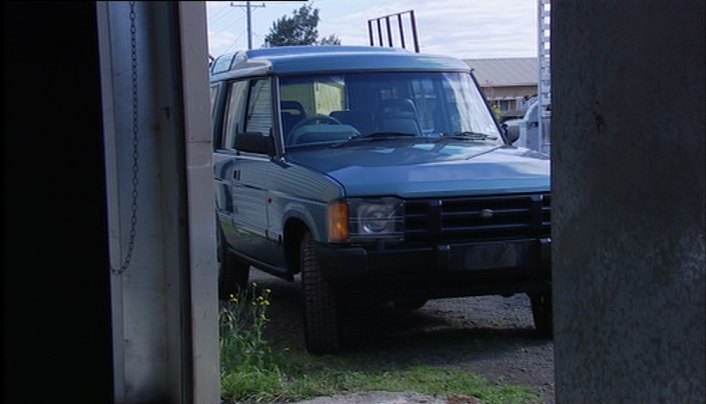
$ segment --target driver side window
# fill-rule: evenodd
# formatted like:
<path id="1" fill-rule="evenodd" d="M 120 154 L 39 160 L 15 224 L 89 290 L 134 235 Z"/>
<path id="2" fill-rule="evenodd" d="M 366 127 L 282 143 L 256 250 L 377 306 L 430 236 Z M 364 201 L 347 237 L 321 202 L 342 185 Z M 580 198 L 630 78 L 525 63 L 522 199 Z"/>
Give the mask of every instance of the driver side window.
<path id="1" fill-rule="evenodd" d="M 237 81 L 230 84 L 229 98 L 226 115 L 226 123 L 224 141 L 222 145 L 224 149 L 234 150 L 235 140 L 239 133 L 246 132 L 259 132 L 265 135 L 271 135 L 273 126 L 271 97 L 271 86 L 269 78 Z"/>

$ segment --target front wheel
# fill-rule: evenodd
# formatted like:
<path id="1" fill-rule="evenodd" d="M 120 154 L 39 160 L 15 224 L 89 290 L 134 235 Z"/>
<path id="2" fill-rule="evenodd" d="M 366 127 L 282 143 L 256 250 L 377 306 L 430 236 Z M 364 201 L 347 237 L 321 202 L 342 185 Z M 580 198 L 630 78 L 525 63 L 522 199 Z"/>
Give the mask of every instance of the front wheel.
<path id="1" fill-rule="evenodd" d="M 306 233 L 301 242 L 301 279 L 304 301 L 304 316 L 305 342 L 307 351 L 312 354 L 319 355 L 336 353 L 339 349 L 340 341 L 339 315 L 333 291 L 330 285 L 323 277 L 315 249 L 315 243 L 310 233 Z"/>
<path id="2" fill-rule="evenodd" d="M 553 317 L 552 298 L 551 291 L 548 292 L 529 294 L 531 304 L 533 317 L 537 334 L 544 338 L 551 338 L 553 333 Z"/>
<path id="3" fill-rule="evenodd" d="M 250 265 L 239 258 L 229 251 L 228 246 L 223 236 L 219 231 L 218 238 L 218 259 L 219 263 L 218 280 L 218 284 L 219 300 L 224 301 L 228 300 L 231 295 L 237 295 L 239 291 L 246 289 L 249 278 Z"/>

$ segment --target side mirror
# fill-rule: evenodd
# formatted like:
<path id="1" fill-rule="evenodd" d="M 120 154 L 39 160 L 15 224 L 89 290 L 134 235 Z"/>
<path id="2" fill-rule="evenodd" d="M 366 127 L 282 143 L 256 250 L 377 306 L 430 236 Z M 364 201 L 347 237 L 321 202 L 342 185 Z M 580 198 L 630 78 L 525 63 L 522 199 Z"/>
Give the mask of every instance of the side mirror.
<path id="1" fill-rule="evenodd" d="M 512 144 L 518 140 L 520 136 L 520 129 L 519 125 L 508 125 L 503 123 L 501 126 L 509 143 Z"/>
<path id="2" fill-rule="evenodd" d="M 235 135 L 235 149 L 239 151 L 262 154 L 274 155 L 274 145 L 272 136 L 267 136 L 260 132 L 242 132 Z"/>

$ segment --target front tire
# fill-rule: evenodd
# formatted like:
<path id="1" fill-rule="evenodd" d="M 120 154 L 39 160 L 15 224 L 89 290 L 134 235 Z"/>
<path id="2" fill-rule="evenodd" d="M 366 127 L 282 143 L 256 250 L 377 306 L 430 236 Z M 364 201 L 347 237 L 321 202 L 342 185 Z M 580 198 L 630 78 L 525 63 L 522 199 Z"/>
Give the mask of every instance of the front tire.
<path id="1" fill-rule="evenodd" d="M 320 355 L 336 353 L 340 348 L 340 339 L 339 316 L 334 294 L 330 285 L 323 277 L 315 249 L 315 243 L 310 233 L 306 233 L 301 242 L 301 279 L 304 301 L 305 344 L 308 352 L 315 355 Z"/>
<path id="2" fill-rule="evenodd" d="M 225 238 L 219 231 L 218 244 L 219 277 L 218 284 L 219 300 L 223 301 L 227 301 L 231 295 L 237 295 L 239 291 L 246 289 L 249 279 L 250 265 L 239 258 L 229 250 Z"/>
<path id="3" fill-rule="evenodd" d="M 538 335 L 544 338 L 552 338 L 553 332 L 553 308 L 551 291 L 547 292 L 539 293 L 529 295 L 531 303 L 533 317 L 535 325 L 535 329 Z"/>

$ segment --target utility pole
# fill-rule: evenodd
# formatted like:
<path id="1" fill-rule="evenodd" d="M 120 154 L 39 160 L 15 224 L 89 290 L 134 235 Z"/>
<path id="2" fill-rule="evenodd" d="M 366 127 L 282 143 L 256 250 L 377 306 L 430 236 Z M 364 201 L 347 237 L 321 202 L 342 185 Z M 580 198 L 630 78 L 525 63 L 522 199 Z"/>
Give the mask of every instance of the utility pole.
<path id="1" fill-rule="evenodd" d="M 266 4 L 257 5 L 253 6 L 250 1 L 246 1 L 246 5 L 238 5 L 231 2 L 230 5 L 232 7 L 244 7 L 246 10 L 247 26 L 247 30 L 248 50 L 252 49 L 252 35 L 251 12 L 251 8 L 257 8 L 261 7 L 264 8 Z"/>
<path id="2" fill-rule="evenodd" d="M 539 47 L 538 52 L 539 63 L 538 68 L 539 75 L 538 80 L 538 141 L 539 151 L 550 154 L 551 136 L 551 49 L 550 32 L 551 0 L 538 0 L 538 30 L 539 38 L 538 43 Z"/>

